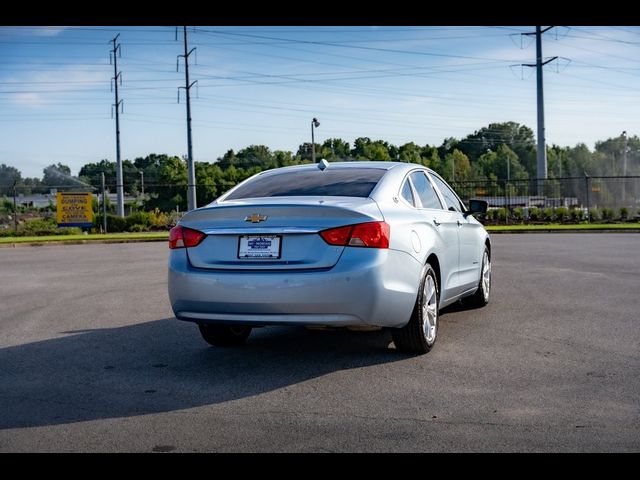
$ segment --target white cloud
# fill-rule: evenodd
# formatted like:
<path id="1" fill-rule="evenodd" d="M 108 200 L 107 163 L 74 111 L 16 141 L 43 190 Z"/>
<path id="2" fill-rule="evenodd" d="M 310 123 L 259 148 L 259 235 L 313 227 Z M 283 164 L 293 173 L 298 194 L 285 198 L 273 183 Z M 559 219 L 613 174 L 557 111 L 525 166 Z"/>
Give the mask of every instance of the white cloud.
<path id="1" fill-rule="evenodd" d="M 63 32 L 67 27 L 61 26 L 46 26 L 42 27 L 34 32 L 34 35 L 38 36 L 49 37 L 56 36 Z"/>
<path id="2" fill-rule="evenodd" d="M 45 37 L 52 37 L 58 35 L 68 28 L 64 26 L 19 26 L 15 27 L 5 27 L 10 29 L 11 34 L 19 36 L 24 35 L 24 36 Z"/>
<path id="3" fill-rule="evenodd" d="M 41 95 L 37 93 L 28 92 L 26 93 L 16 93 L 10 94 L 8 98 L 11 103 L 17 105 L 31 107 L 37 107 L 41 106 L 45 103 Z"/>

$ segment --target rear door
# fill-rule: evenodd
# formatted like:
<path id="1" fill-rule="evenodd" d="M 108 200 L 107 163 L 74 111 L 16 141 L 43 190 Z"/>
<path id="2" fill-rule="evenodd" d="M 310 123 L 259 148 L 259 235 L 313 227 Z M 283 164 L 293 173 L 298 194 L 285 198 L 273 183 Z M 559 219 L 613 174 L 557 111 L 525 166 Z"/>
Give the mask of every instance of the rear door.
<path id="1" fill-rule="evenodd" d="M 456 225 L 458 232 L 460 246 L 459 257 L 459 275 L 460 293 L 470 289 L 477 285 L 479 281 L 480 269 L 479 235 L 477 231 L 480 227 L 478 224 L 469 222 L 463 213 L 465 209 L 463 204 L 450 186 L 436 174 L 430 174 L 431 178 L 442 195 L 448 210 L 451 214 L 451 219 Z"/>
<path id="2" fill-rule="evenodd" d="M 412 172 L 409 177 L 419 199 L 422 213 L 428 223 L 432 224 L 441 241 L 443 252 L 439 257 L 442 279 L 441 298 L 445 300 L 459 293 L 458 271 L 459 267 L 459 245 L 458 228 L 455 215 L 451 212 L 444 209 L 441 200 L 423 170 Z"/>

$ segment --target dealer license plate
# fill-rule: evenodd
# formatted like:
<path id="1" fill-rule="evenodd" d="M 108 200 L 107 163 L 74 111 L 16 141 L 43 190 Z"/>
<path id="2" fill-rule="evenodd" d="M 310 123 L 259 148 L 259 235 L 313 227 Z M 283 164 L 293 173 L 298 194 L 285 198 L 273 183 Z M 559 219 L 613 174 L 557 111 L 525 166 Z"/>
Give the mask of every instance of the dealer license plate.
<path id="1" fill-rule="evenodd" d="M 239 237 L 239 242 L 238 259 L 276 259 L 280 258 L 281 250 L 281 236 L 275 235 L 248 235 Z"/>

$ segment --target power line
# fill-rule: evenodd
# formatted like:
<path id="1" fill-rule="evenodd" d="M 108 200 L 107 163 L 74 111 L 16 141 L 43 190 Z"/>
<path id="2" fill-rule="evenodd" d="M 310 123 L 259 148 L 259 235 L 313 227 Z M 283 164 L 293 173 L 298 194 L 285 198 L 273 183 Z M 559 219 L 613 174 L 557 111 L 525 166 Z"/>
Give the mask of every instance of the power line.
<path id="1" fill-rule="evenodd" d="M 226 32 L 218 30 L 213 30 L 201 29 L 198 31 L 224 35 L 237 36 L 264 39 L 273 40 L 279 40 L 288 42 L 315 45 L 330 46 L 355 49 L 407 54 L 426 56 L 431 56 L 447 58 L 457 58 L 481 60 L 509 62 L 510 60 L 483 57 L 460 55 L 446 54 L 431 52 L 404 50 L 379 48 L 375 47 L 370 47 L 351 45 L 347 45 L 337 42 L 315 41 L 266 36 L 262 35 L 246 34 L 234 32 Z"/>

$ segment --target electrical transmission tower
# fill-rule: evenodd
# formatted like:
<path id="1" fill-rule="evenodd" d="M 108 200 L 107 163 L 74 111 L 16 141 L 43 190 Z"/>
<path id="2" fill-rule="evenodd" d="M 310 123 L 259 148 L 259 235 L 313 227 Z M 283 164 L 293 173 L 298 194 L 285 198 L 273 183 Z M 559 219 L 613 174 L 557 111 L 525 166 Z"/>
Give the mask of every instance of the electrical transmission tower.
<path id="1" fill-rule="evenodd" d="M 195 171 L 193 158 L 192 143 L 191 115 L 190 98 L 190 90 L 197 82 L 197 80 L 189 84 L 189 57 L 196 49 L 195 47 L 188 51 L 187 27 L 183 26 L 184 36 L 184 55 L 179 55 L 178 58 L 184 58 L 185 64 L 185 86 L 178 89 L 184 88 L 186 92 L 187 133 L 188 139 L 188 155 L 187 159 L 188 179 L 187 195 L 188 205 L 188 211 L 197 208 L 196 199 Z M 177 36 L 177 28 L 176 30 L 176 38 Z M 178 100 L 179 102 L 179 93 Z"/>
<path id="2" fill-rule="evenodd" d="M 111 41 L 113 44 L 113 50 L 110 51 L 110 59 L 114 67 L 114 72 L 113 83 L 115 94 L 115 103 L 112 108 L 115 108 L 116 134 L 116 180 L 117 202 L 117 215 L 124 218 L 124 204 L 123 175 L 122 164 L 120 150 L 120 140 L 119 115 L 123 100 L 119 100 L 118 89 L 118 80 L 122 84 L 121 72 L 117 70 L 117 58 L 122 55 L 120 45 L 117 41 L 120 33 Z"/>
<path id="3" fill-rule="evenodd" d="M 522 66 L 531 67 L 536 67 L 537 77 L 537 176 L 539 180 L 538 185 L 538 195 L 543 195 L 544 189 L 544 181 L 547 177 L 547 161 L 545 139 L 544 105 L 543 90 L 543 66 L 559 57 L 552 57 L 543 61 L 542 52 L 542 34 L 555 27 L 550 26 L 543 29 L 539 26 L 536 26 L 536 32 L 521 33 L 526 36 L 536 35 L 536 64 L 522 64 Z"/>

